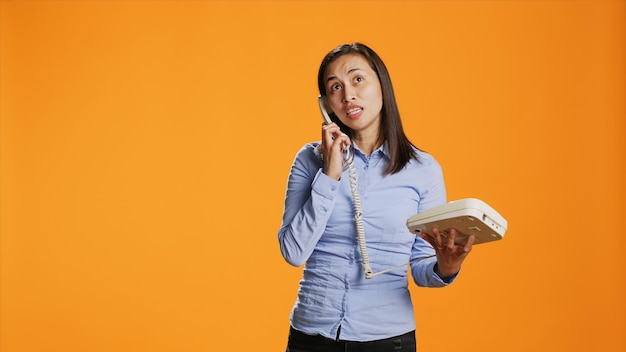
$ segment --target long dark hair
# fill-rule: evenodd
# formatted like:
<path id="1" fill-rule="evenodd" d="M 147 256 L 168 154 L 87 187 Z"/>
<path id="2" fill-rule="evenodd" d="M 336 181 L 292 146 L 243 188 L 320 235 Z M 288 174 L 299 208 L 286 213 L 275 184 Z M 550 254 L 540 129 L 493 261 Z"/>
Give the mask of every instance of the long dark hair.
<path id="1" fill-rule="evenodd" d="M 376 73 L 381 85 L 383 104 L 381 114 L 381 120 L 379 134 L 379 144 L 386 143 L 389 153 L 390 161 L 383 174 L 394 174 L 402 170 L 411 159 L 417 159 L 416 147 L 409 141 L 404 132 L 389 73 L 381 58 L 369 47 L 361 43 L 356 42 L 351 44 L 343 44 L 330 51 L 323 59 L 318 72 L 318 86 L 320 95 L 326 96 L 326 89 L 324 79 L 324 75 L 327 68 L 333 61 L 342 56 L 348 54 L 356 54 L 360 55 L 366 59 L 371 67 Z M 330 115 L 332 120 L 339 125 L 340 129 L 350 137 L 353 138 L 353 131 L 341 122 L 331 110 Z"/>

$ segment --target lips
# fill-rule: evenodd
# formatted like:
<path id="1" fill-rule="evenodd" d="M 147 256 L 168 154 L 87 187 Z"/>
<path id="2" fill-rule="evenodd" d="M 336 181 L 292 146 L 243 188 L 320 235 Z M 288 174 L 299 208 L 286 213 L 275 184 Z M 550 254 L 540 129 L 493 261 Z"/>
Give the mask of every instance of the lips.
<path id="1" fill-rule="evenodd" d="M 348 106 L 345 111 L 346 112 L 346 116 L 351 119 L 355 119 L 359 117 L 361 114 L 363 110 L 363 108 L 358 106 Z"/>

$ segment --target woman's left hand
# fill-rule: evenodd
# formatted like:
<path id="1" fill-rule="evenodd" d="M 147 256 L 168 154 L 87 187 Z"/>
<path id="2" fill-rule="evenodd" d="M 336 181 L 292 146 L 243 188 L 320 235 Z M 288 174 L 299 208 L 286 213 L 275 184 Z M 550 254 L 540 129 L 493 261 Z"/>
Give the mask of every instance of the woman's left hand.
<path id="1" fill-rule="evenodd" d="M 455 244 L 455 238 L 457 233 L 455 229 L 449 229 L 449 236 L 444 240 L 440 234 L 440 232 L 437 228 L 433 228 L 433 237 L 423 233 L 421 237 L 432 245 L 435 250 L 437 259 L 437 264 L 435 270 L 436 274 L 443 278 L 450 277 L 458 273 L 464 260 L 471 250 L 475 240 L 475 236 L 471 234 L 463 244 Z"/>

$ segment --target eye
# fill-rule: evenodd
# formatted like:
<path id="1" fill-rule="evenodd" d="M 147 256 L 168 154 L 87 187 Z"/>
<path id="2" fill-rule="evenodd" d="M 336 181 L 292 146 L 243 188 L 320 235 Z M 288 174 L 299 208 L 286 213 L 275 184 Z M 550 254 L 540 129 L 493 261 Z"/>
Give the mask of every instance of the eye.
<path id="1" fill-rule="evenodd" d="M 364 80 L 363 79 L 361 76 L 356 76 L 353 80 L 354 83 L 359 83 Z"/>
<path id="2" fill-rule="evenodd" d="M 334 83 L 336 84 L 331 85 L 330 89 L 331 91 L 335 91 L 341 89 L 341 85 L 338 83 Z"/>

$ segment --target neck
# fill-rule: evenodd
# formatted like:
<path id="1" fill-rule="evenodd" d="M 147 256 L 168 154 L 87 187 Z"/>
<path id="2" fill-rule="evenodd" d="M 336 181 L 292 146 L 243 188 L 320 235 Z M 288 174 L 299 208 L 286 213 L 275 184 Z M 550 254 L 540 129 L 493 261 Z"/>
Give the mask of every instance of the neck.
<path id="1" fill-rule="evenodd" d="M 366 136 L 360 134 L 352 137 L 354 142 L 359 148 L 362 152 L 369 156 L 373 153 L 373 151 L 380 147 L 380 145 L 377 134 L 376 135 Z"/>

